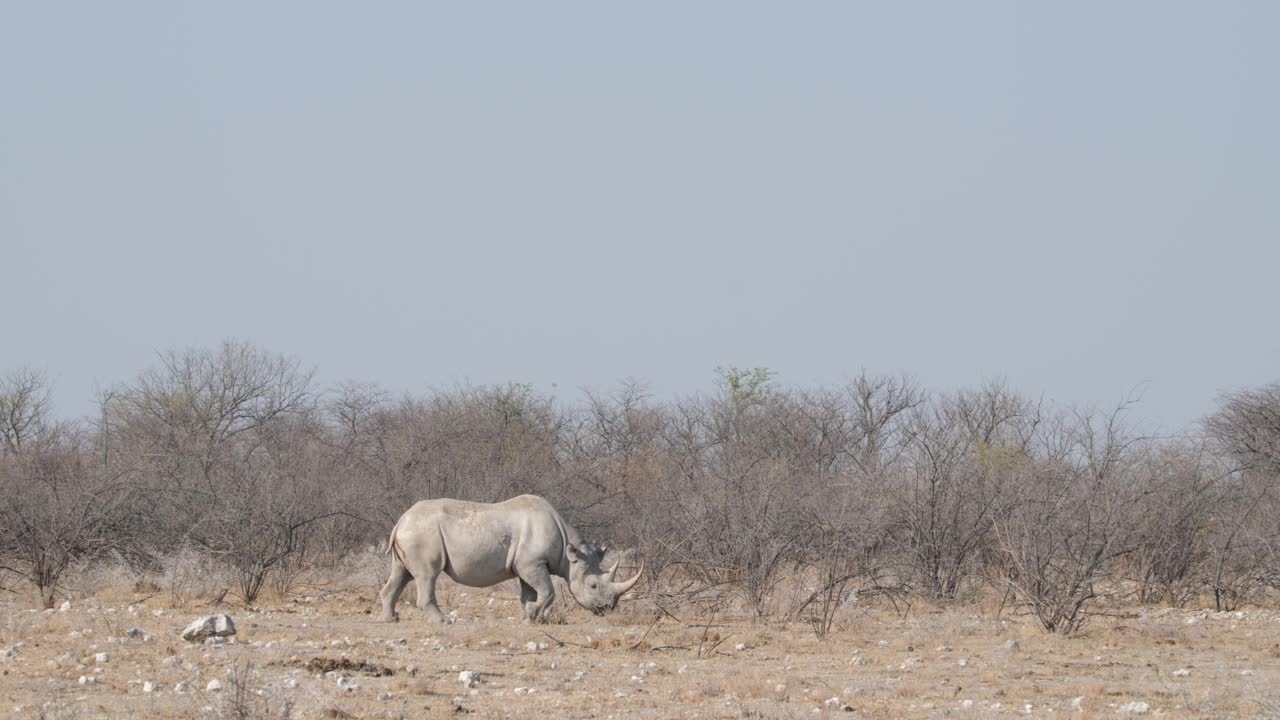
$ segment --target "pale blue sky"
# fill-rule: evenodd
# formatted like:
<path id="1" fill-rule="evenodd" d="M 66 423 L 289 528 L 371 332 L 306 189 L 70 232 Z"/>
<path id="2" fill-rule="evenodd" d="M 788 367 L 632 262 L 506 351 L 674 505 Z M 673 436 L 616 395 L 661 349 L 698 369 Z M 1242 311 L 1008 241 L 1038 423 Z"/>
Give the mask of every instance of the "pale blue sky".
<path id="1" fill-rule="evenodd" d="M 720 3 L 3 3 L 0 16 L 0 370 L 28 363 L 51 373 L 60 414 L 89 413 L 94 387 L 129 379 L 162 349 L 240 337 L 318 365 L 323 382 L 353 377 L 412 392 L 456 382 L 522 381 L 566 393 L 636 375 L 661 396 L 709 388 L 716 365 L 770 366 L 789 384 L 836 383 L 860 370 L 912 373 L 927 386 L 952 389 L 1004 374 L 1016 387 L 1062 401 L 1110 403 L 1145 383 L 1144 419 L 1164 429 L 1180 428 L 1209 409 L 1218 390 L 1280 379 L 1280 2 L 888 2 Z"/>

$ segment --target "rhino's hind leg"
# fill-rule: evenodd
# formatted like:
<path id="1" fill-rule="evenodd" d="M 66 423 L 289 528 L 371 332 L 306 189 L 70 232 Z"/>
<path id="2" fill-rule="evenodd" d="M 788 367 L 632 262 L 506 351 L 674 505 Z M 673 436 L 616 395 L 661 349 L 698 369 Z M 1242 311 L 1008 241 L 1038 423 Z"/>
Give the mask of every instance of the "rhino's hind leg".
<path id="1" fill-rule="evenodd" d="M 382 605 L 382 614 L 380 619 L 385 622 L 394 622 L 398 620 L 398 615 L 395 611 L 395 606 L 402 592 L 412 578 L 412 576 L 400 560 L 397 558 L 393 560 L 391 573 L 387 582 L 380 591 L 379 595 Z"/>
<path id="2" fill-rule="evenodd" d="M 555 595 L 553 582 L 545 565 L 539 565 L 526 572 L 520 572 L 519 575 L 526 622 L 540 622 L 544 612 L 554 600 Z"/>
<path id="3" fill-rule="evenodd" d="M 445 623 L 445 618 L 438 605 L 435 590 L 436 583 L 440 570 L 432 570 L 416 578 L 417 600 L 417 607 L 427 613 L 429 620 L 441 623 Z"/>

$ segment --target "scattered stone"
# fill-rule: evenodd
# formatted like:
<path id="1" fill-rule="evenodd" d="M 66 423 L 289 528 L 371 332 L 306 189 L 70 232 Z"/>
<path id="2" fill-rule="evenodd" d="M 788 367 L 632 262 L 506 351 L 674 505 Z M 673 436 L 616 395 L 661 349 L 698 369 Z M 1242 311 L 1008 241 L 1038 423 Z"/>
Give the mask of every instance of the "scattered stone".
<path id="1" fill-rule="evenodd" d="M 971 709 L 974 705 L 974 701 L 971 699 L 965 699 L 960 704 L 962 709 Z"/>
<path id="2" fill-rule="evenodd" d="M 1151 706 L 1146 702 L 1134 701 L 1119 706 L 1116 712 L 1128 714 L 1145 714 L 1149 712 Z"/>
<path id="3" fill-rule="evenodd" d="M 749 645 L 744 642 L 743 643 L 739 643 L 735 646 L 735 650 L 740 651 L 745 651 L 749 649 Z"/>
<path id="4" fill-rule="evenodd" d="M 966 658 L 960 658 L 957 662 L 958 666 L 963 667 L 967 667 L 970 661 Z"/>
<path id="5" fill-rule="evenodd" d="M 96 677 L 90 676 L 80 675 L 78 680 L 78 684 L 82 685 L 92 684 L 96 683 Z"/>
<path id="6" fill-rule="evenodd" d="M 1021 650 L 1021 646 L 1018 640 L 1014 639 L 1010 639 L 1006 644 L 1007 649 L 1011 650 L 1016 652 Z"/>
<path id="7" fill-rule="evenodd" d="M 235 626 L 231 617 L 225 614 L 217 614 L 199 618 L 195 620 L 182 631 L 183 639 L 193 642 L 200 642 L 212 637 L 228 637 L 236 634 Z"/>
<path id="8" fill-rule="evenodd" d="M 521 695 L 528 693 L 528 688 L 524 687 L 518 687 L 513 690 L 514 694 Z"/>
<path id="9" fill-rule="evenodd" d="M 458 681 L 464 688 L 473 688 L 477 687 L 480 681 L 480 677 L 479 673 L 472 671 L 461 671 L 458 676 Z"/>
<path id="10" fill-rule="evenodd" d="M 225 646 L 227 642 L 227 638 L 219 636 L 214 637 L 210 637 L 205 640 L 205 644 L 210 646 L 217 647 Z"/>
<path id="11" fill-rule="evenodd" d="M 1085 700 L 1084 696 L 1078 696 L 1073 699 L 1071 703 L 1071 707 L 1076 711 L 1083 711 L 1084 700 Z"/>
<path id="12" fill-rule="evenodd" d="M 129 639 L 138 640 L 149 640 L 150 638 L 145 632 L 138 628 L 134 627 L 129 630 L 126 634 Z"/>
<path id="13" fill-rule="evenodd" d="M 165 667 L 181 667 L 183 663 L 182 659 L 172 655 L 165 658 L 161 661 L 161 665 Z"/>
<path id="14" fill-rule="evenodd" d="M 60 605 L 59 610 L 60 612 L 64 612 L 68 611 L 73 607 L 69 600 L 64 600 L 62 604 Z"/>
<path id="15" fill-rule="evenodd" d="M 206 691 L 211 692 L 218 692 L 222 690 L 222 684 L 217 678 L 210 680 L 206 686 Z"/>
<path id="16" fill-rule="evenodd" d="M 1191 671 L 1186 668 L 1180 668 L 1182 669 L 1174 670 L 1171 674 L 1175 677 L 1185 677 L 1190 675 Z"/>
<path id="17" fill-rule="evenodd" d="M 142 687 L 144 693 L 150 693 L 154 692 L 156 688 L 154 683 L 150 681 L 143 682 L 143 689 Z"/>
<path id="18" fill-rule="evenodd" d="M 865 659 L 860 656 L 855 656 L 847 663 L 851 666 L 860 666 L 865 665 Z"/>
<path id="19" fill-rule="evenodd" d="M 95 664 L 104 664 L 110 661 L 111 657 L 109 653 L 105 652 L 100 652 L 93 655 Z"/>
<path id="20" fill-rule="evenodd" d="M 355 683 L 351 677 L 346 675 L 338 675 L 336 679 L 336 684 L 338 688 L 349 692 L 356 691 L 359 687 L 359 685 Z"/>
<path id="21" fill-rule="evenodd" d="M 881 640 L 876 644 L 880 647 L 887 647 L 889 643 L 885 640 Z"/>
<path id="22" fill-rule="evenodd" d="M 383 692 L 379 695 L 379 699 L 383 701 L 388 701 L 393 699 L 394 697 L 393 693 L 389 692 Z"/>
<path id="23" fill-rule="evenodd" d="M 1256 673 L 1255 672 L 1255 671 L 1251 669 L 1241 670 L 1240 675 L 1245 676 L 1250 676 Z"/>
<path id="24" fill-rule="evenodd" d="M 538 643 L 531 641 L 526 644 L 526 650 L 531 653 L 539 651 Z"/>
<path id="25" fill-rule="evenodd" d="M 178 682 L 174 687 L 174 692 L 177 694 L 184 694 L 188 692 L 190 688 L 189 684 L 185 682 Z"/>

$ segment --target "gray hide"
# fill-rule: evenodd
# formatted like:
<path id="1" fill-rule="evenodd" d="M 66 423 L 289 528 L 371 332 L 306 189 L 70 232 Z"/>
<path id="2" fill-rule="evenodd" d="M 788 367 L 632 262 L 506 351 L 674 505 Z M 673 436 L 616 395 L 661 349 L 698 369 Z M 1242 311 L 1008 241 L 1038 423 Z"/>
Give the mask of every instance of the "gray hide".
<path id="1" fill-rule="evenodd" d="M 380 593 L 383 621 L 397 621 L 395 606 L 401 593 L 411 579 L 417 582 L 417 604 L 433 621 L 444 622 L 435 594 L 436 580 L 442 571 L 459 584 L 483 588 L 518 577 L 526 621 L 538 621 L 555 596 L 552 575 L 565 579 L 576 602 L 597 614 L 616 607 L 619 597 L 633 587 L 644 567 L 629 581 L 614 582 L 617 565 L 601 570 L 600 563 L 605 551 L 588 545 L 544 498 L 525 494 L 503 502 L 490 504 L 447 499 L 427 500 L 416 503 L 400 517 L 390 535 L 388 551 L 392 556 L 391 575 Z"/>

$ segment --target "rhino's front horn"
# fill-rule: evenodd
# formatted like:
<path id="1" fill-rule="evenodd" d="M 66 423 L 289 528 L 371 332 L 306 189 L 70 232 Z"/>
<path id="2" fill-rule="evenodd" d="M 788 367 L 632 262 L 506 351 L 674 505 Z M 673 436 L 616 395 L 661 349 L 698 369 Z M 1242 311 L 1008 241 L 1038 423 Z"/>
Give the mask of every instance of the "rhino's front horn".
<path id="1" fill-rule="evenodd" d="M 644 570 L 644 563 L 642 559 L 640 567 L 636 574 L 629 581 L 611 583 L 616 597 L 620 596 L 631 590 L 634 585 L 638 582 Z M 610 570 L 610 577 L 612 577 L 612 572 L 616 570 L 617 564 Z"/>

